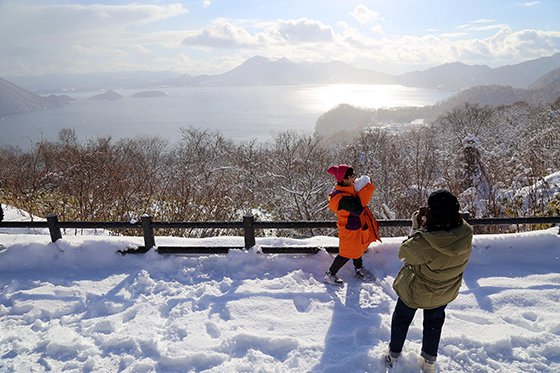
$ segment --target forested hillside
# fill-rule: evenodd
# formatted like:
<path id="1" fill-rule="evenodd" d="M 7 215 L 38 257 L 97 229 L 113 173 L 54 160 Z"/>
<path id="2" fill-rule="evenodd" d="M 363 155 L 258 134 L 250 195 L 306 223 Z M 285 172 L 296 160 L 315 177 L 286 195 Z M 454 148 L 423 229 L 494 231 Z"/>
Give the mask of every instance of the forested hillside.
<path id="1" fill-rule="evenodd" d="M 474 216 L 514 216 L 559 214 L 560 190 L 557 178 L 545 178 L 560 170 L 560 99 L 553 104 L 535 108 L 523 103 L 495 108 L 466 104 L 441 115 L 430 125 L 419 125 L 397 131 L 375 128 L 364 130 L 348 145 L 323 146 L 319 138 L 287 132 L 281 133 L 268 143 L 246 142 L 237 144 L 219 134 L 190 128 L 183 130 L 183 138 L 177 146 L 171 146 L 159 138 L 136 138 L 114 141 L 109 138 L 96 138 L 81 144 L 73 130 L 61 131 L 58 142 L 39 142 L 31 151 L 25 151 L 7 147 L 0 149 L 1 200 L 41 217 L 54 211 L 63 220 L 132 220 L 147 212 L 159 221 L 239 220 L 245 211 L 256 208 L 260 219 L 285 220 L 320 220 L 333 218 L 326 206 L 326 197 L 334 183 L 325 170 L 331 164 L 344 162 L 354 165 L 358 173 L 370 175 L 377 188 L 371 206 L 378 218 L 408 218 L 411 212 L 423 203 L 430 192 L 437 188 L 446 188 L 459 195 L 463 208 Z M 217 231 L 206 231 L 199 234 L 210 235 Z"/>
<path id="2" fill-rule="evenodd" d="M 536 107 L 546 106 L 556 101 L 560 95 L 560 69 L 556 69 L 534 82 L 530 89 L 516 88 L 510 86 L 494 85 L 487 85 L 471 87 L 453 95 L 447 99 L 434 105 L 422 107 L 403 107 L 375 109 L 357 108 L 346 104 L 340 105 L 321 115 L 317 121 L 315 131 L 319 136 L 323 137 L 325 143 L 348 141 L 364 127 L 370 127 L 398 129 L 411 123 L 416 122 L 432 123 L 441 115 L 452 110 L 457 107 L 466 104 L 496 107 L 524 102 Z"/>

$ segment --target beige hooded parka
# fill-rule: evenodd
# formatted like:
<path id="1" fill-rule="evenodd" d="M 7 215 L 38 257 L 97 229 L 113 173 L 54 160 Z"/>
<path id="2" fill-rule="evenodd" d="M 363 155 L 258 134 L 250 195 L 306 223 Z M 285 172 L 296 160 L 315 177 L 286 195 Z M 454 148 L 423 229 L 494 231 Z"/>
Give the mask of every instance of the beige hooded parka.
<path id="1" fill-rule="evenodd" d="M 441 230 L 429 232 L 423 229 L 415 231 L 413 235 L 401 244 L 398 254 L 404 264 L 393 284 L 393 288 L 406 305 L 413 308 L 432 309 L 449 303 L 457 297 L 462 282 L 463 274 L 471 255 L 473 234 L 471 226 L 464 221 L 461 225 L 449 231 Z"/>

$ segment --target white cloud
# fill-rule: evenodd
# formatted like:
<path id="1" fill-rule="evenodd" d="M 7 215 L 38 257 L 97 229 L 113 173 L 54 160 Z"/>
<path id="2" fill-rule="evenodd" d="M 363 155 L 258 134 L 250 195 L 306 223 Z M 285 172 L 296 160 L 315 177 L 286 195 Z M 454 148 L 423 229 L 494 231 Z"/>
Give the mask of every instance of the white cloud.
<path id="1" fill-rule="evenodd" d="M 360 24 L 366 24 L 377 20 L 381 20 L 381 13 L 371 10 L 364 5 L 359 5 L 350 13 Z"/>
<path id="2" fill-rule="evenodd" d="M 0 3 L 0 26 L 1 30 L 9 30 L 21 35 L 37 36 L 42 35 L 53 35 L 78 33 L 82 34 L 88 31 L 96 31 L 120 29 L 126 29 L 132 26 L 139 26 L 159 21 L 187 13 L 187 9 L 180 4 L 174 4 L 162 6 L 139 4 L 135 3 L 127 5 L 103 5 L 99 4 L 87 5 L 70 4 L 64 5 L 41 6 L 21 5 L 11 1 Z"/>
<path id="3" fill-rule="evenodd" d="M 521 2 L 516 4 L 517 6 L 522 7 L 530 7 L 538 5 L 541 2 L 539 1 L 527 1 L 525 2 Z"/>
<path id="4" fill-rule="evenodd" d="M 442 33 L 437 36 L 439 36 L 443 38 L 453 39 L 462 38 L 468 36 L 468 33 L 464 32 L 451 32 L 447 33 Z"/>
<path id="5" fill-rule="evenodd" d="M 141 60 L 153 53 L 153 47 L 160 48 L 174 38 L 158 39 L 158 35 L 142 32 L 145 25 L 188 13 L 187 9 L 180 4 L 160 5 L 146 5 L 134 3 L 127 5 L 80 5 L 72 4 L 47 6 L 41 5 L 29 5 L 25 2 L 0 1 L 0 35 L 11 35 L 0 39 L 0 74 L 95 71 L 127 66 L 149 66 L 149 60 Z M 181 42 L 176 41 L 175 48 Z"/>
<path id="6" fill-rule="evenodd" d="M 505 24 L 494 24 L 494 25 L 474 26 L 463 28 L 462 27 L 463 30 L 472 31 L 483 31 L 500 30 L 505 27 L 509 26 Z"/>
<path id="7" fill-rule="evenodd" d="M 287 42 L 301 43 L 316 42 L 321 43 L 334 41 L 334 32 L 332 27 L 325 25 L 318 21 L 307 19 L 297 19 L 299 20 L 278 21 L 278 31 Z"/>
<path id="8" fill-rule="evenodd" d="M 370 28 L 370 29 L 373 33 L 380 34 L 384 34 L 384 31 L 382 26 L 381 25 L 377 25 Z"/>
<path id="9" fill-rule="evenodd" d="M 253 46 L 257 43 L 257 38 L 253 36 L 245 29 L 235 25 L 223 19 L 217 19 L 204 29 L 193 33 L 185 37 L 182 44 L 189 46 L 197 46 L 217 48 L 245 48 Z"/>
<path id="10" fill-rule="evenodd" d="M 418 61 L 430 62 L 434 65 L 446 62 L 460 61 L 471 64 L 489 64 L 493 65 L 507 63 L 509 64 L 526 60 L 550 55 L 560 50 L 560 32 L 529 30 L 514 31 L 508 27 L 504 27 L 488 38 L 482 39 L 473 38 L 469 39 L 465 38 L 458 39 L 454 37 L 438 36 L 432 36 L 420 38 L 405 38 L 395 41 L 395 49 L 400 53 L 400 57 L 413 61 L 415 57 L 419 57 Z M 415 44 L 416 48 L 411 47 Z"/>
<path id="11" fill-rule="evenodd" d="M 504 24 L 496 24 L 494 19 L 479 19 L 457 26 L 458 29 L 464 32 L 467 31 L 476 32 L 494 30 L 499 30 L 508 26 Z"/>
<path id="12" fill-rule="evenodd" d="M 529 30 L 514 31 L 508 27 L 504 27 L 487 38 L 469 38 L 467 33 L 459 33 L 418 36 L 411 35 L 378 39 L 367 37 L 356 30 L 345 30 L 344 36 L 336 47 L 337 58 L 359 67 L 372 68 L 384 71 L 396 73 L 404 71 L 411 71 L 415 65 L 420 69 L 445 63 L 459 61 L 469 64 L 486 64 L 494 67 L 506 64 L 518 63 L 526 60 L 550 55 L 556 52 L 560 52 L 560 32 Z"/>
<path id="13" fill-rule="evenodd" d="M 489 19 L 483 18 L 485 19 L 479 19 L 469 22 L 471 24 L 481 24 L 494 23 L 497 21 L 493 19 Z"/>
<path id="14" fill-rule="evenodd" d="M 134 44 L 129 46 L 130 51 L 135 53 L 149 56 L 154 54 L 152 50 L 140 44 Z"/>
<path id="15" fill-rule="evenodd" d="M 261 23 L 250 25 L 248 27 L 259 27 L 259 31 L 252 34 L 244 27 L 223 19 L 218 19 L 202 30 L 196 31 L 185 37 L 183 44 L 187 46 L 218 48 L 236 48 L 240 49 L 253 48 L 264 48 L 279 45 L 295 45 L 305 43 L 328 43 L 333 41 L 335 33 L 331 27 L 314 20 L 305 19 L 291 20 L 282 20 L 273 22 Z"/>
<path id="16" fill-rule="evenodd" d="M 110 60 L 124 60 L 131 55 L 125 50 L 120 50 L 112 48 L 108 48 L 92 46 L 75 45 L 71 48 L 76 52 L 76 56 L 87 58 L 106 58 L 110 55 Z"/>
<path id="17" fill-rule="evenodd" d="M 357 50 L 371 48 L 375 45 L 375 41 L 373 39 L 365 37 L 359 33 L 355 32 L 346 32 L 343 39 L 344 45 L 349 49 L 355 49 Z"/>

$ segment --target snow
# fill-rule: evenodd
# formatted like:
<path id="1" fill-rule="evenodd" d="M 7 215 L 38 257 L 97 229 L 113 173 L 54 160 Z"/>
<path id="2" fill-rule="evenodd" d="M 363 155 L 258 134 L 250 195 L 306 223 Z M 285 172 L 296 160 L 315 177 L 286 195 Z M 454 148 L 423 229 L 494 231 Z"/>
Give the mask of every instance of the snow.
<path id="1" fill-rule="evenodd" d="M 545 204 L 554 199 L 555 197 L 560 199 L 560 172 L 555 172 L 537 181 L 532 185 L 523 187 L 514 195 L 513 199 L 523 201 L 523 207 L 526 211 L 531 200 L 540 201 Z"/>
<path id="2" fill-rule="evenodd" d="M 116 251 L 143 244 L 142 238 L 104 235 L 66 235 L 53 245 L 47 232 L 1 228 L 0 241 L 5 247 L 0 253 L 0 372 L 382 372 L 381 356 L 386 350 L 390 332 L 390 321 L 396 298 L 391 286 L 401 264 L 396 254 L 403 237 L 389 238 L 372 245 L 364 257 L 365 266 L 375 272 L 379 279 L 376 283 L 362 283 L 352 277 L 350 262 L 339 273 L 347 283 L 341 288 L 324 285 L 322 278 L 333 257 L 325 251 L 312 255 L 262 254 L 255 250 L 232 250 L 228 255 L 161 255 L 151 251 L 142 255 L 119 255 Z M 441 372 L 560 372 L 560 238 L 558 227 L 529 233 L 475 236 L 473 253 L 459 297 L 449 305 L 439 352 L 438 365 Z M 398 372 L 417 372 L 423 319 L 418 311 L 405 345 Z M 222 237 L 199 239 L 155 237 L 160 245 L 243 245 L 243 237 Z M 314 237 L 302 240 L 283 238 L 257 238 L 257 245 L 337 245 L 334 237 Z M 15 209 L 6 208 L 6 220 L 24 220 Z"/>

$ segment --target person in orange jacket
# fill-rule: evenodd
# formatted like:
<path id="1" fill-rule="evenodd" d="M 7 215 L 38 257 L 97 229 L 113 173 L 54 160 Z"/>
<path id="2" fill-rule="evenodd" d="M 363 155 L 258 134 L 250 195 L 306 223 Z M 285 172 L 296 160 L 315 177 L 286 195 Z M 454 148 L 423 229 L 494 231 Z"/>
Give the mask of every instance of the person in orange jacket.
<path id="1" fill-rule="evenodd" d="M 352 259 L 354 264 L 356 277 L 364 279 L 374 279 L 373 274 L 363 268 L 362 256 L 373 241 L 380 241 L 378 225 L 368 206 L 375 188 L 368 176 L 362 176 L 356 179 L 353 168 L 346 164 L 328 167 L 327 172 L 335 177 L 337 184 L 328 197 L 329 209 L 337 215 L 337 223 L 339 242 L 339 252 L 325 276 L 325 282 L 333 284 L 343 284 L 343 281 L 337 274 L 342 266 Z"/>

